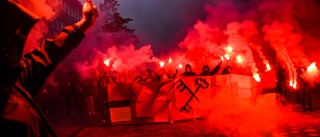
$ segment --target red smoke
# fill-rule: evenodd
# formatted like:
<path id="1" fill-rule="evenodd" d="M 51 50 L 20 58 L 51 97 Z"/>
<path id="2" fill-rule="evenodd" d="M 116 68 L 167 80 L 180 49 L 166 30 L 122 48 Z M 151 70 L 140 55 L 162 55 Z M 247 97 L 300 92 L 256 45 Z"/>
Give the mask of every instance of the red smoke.
<path id="1" fill-rule="evenodd" d="M 41 18 L 43 18 L 48 21 L 52 19 L 60 10 L 62 3 L 59 3 L 62 1 L 50 0 L 18 0 L 16 1 L 20 3 L 24 6 L 36 14 Z"/>
<path id="2" fill-rule="evenodd" d="M 258 76 L 256 75 L 265 72 L 268 65 L 275 66 L 275 63 L 279 63 L 286 70 L 285 74 L 289 84 L 294 88 L 298 76 L 295 70 L 299 67 L 303 67 L 306 71 L 309 65 L 313 62 L 319 63 L 320 61 L 317 57 L 320 50 L 318 37 L 320 33 L 319 3 L 315 0 L 257 0 L 253 2 L 239 2 L 235 0 L 224 1 L 224 0 L 208 3 L 204 8 L 207 13 L 207 17 L 203 20 L 197 20 L 193 27 L 189 28 L 186 35 L 182 41 L 177 41 L 178 49 L 159 57 L 155 57 L 151 47 L 154 45 L 147 45 L 137 48 L 133 45 L 114 45 L 110 44 L 112 40 L 111 34 L 107 34 L 101 31 L 100 27 L 104 22 L 100 15 L 94 28 L 88 33 L 86 38 L 75 52 L 79 57 L 75 66 L 80 74 L 86 77 L 92 77 L 92 72 L 99 74 L 107 70 L 122 73 L 143 70 L 150 66 L 155 70 L 160 69 L 159 62 L 165 62 L 163 67 L 170 71 L 177 69 L 181 72 L 180 64 L 184 65 L 188 63 L 192 65 L 194 71 L 199 74 L 203 65 L 208 65 L 213 69 L 227 53 L 230 57 L 230 60 L 223 59 L 222 68 L 229 64 L 234 68 L 233 73 Z M 277 107 L 271 102 L 259 102 L 255 105 L 238 99 L 234 99 L 227 96 L 218 94 L 215 99 L 208 103 L 213 112 L 209 116 L 209 121 L 217 127 L 222 133 L 238 136 L 271 136 L 275 135 L 276 124 L 282 113 L 279 112 Z M 312 75 L 312 79 L 308 77 L 303 77 L 313 83 L 319 76 L 318 72 Z M 100 65 L 104 65 L 103 62 L 105 58 L 110 59 L 110 65 L 101 69 Z M 233 48 L 231 54 L 225 49 L 229 46 Z M 172 57 L 172 61 L 170 64 L 166 61 Z M 93 48 L 95 48 L 91 54 L 87 53 Z M 241 57 L 241 62 L 236 60 Z M 177 16 L 171 19 L 179 19 Z M 83 61 L 83 57 L 86 57 L 86 61 Z M 148 37 L 158 37 L 156 35 Z M 46 17 L 50 15 L 42 15 Z"/>
<path id="3" fill-rule="evenodd" d="M 48 33 L 48 22 L 55 18 L 61 10 L 61 5 L 60 1 L 50 0 L 17 0 L 18 4 L 19 3 L 40 17 L 40 21 L 37 23 L 35 25 L 31 30 L 29 35 L 28 36 L 25 47 L 24 52 L 25 53 L 31 52 L 34 49 L 40 44 L 41 40 L 43 40 L 45 34 Z"/>

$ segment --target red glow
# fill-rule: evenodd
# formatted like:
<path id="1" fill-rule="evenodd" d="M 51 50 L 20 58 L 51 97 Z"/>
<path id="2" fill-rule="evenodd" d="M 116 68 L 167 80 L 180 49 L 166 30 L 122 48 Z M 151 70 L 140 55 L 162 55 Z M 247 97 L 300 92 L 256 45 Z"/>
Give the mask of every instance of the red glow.
<path id="1" fill-rule="evenodd" d="M 238 55 L 236 58 L 238 63 L 243 63 L 243 59 L 241 55 Z"/>
<path id="2" fill-rule="evenodd" d="M 172 61 L 171 57 L 168 62 L 169 62 L 169 65 Z"/>
<path id="3" fill-rule="evenodd" d="M 182 70 L 182 66 L 183 67 L 181 63 L 179 65 L 180 70 L 181 68 Z"/>
<path id="4" fill-rule="evenodd" d="M 161 68 L 164 66 L 165 62 L 162 61 L 159 63 Z"/>
<path id="5" fill-rule="evenodd" d="M 270 64 L 268 62 L 266 65 L 266 71 L 270 71 L 271 69 Z"/>
<path id="6" fill-rule="evenodd" d="M 313 74 L 318 72 L 318 68 L 316 67 L 316 63 L 314 62 L 308 66 L 307 69 L 308 74 Z"/>
<path id="7" fill-rule="evenodd" d="M 104 59 L 104 63 L 107 67 L 108 65 L 109 67 L 110 59 L 106 59 L 105 61 Z"/>
<path id="8" fill-rule="evenodd" d="M 228 48 L 227 46 L 225 50 L 226 50 L 226 52 L 230 53 L 234 50 L 233 49 L 229 44 Z"/>
<path id="9" fill-rule="evenodd" d="M 253 76 L 254 79 L 258 82 L 262 81 L 261 80 L 260 75 L 258 73 L 254 73 Z"/>
<path id="10" fill-rule="evenodd" d="M 291 79 L 289 83 L 289 84 L 292 88 L 297 89 L 297 81 L 292 79 Z"/>
<path id="11" fill-rule="evenodd" d="M 227 53 L 224 57 L 228 60 L 230 59 L 229 53 L 228 55 Z"/>

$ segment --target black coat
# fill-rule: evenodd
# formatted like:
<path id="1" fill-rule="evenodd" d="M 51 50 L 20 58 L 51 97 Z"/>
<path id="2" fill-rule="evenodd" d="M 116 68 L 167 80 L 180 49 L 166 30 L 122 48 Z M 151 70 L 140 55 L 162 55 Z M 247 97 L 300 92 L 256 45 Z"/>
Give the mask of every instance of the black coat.
<path id="1" fill-rule="evenodd" d="M 1 87 L 1 93 L 9 93 L 6 101 L 1 100 L 0 107 L 1 116 L 0 119 L 0 132 L 2 135 L 19 136 L 56 136 L 56 134 L 46 117 L 36 103 L 33 101 L 32 96 L 36 94 L 49 76 L 53 71 L 59 63 L 63 59 L 75 48 L 79 45 L 81 41 L 84 37 L 84 33 L 78 30 L 71 26 L 67 26 L 58 34 L 52 39 L 48 39 L 41 43 L 35 50 L 30 53 L 26 54 L 21 60 L 23 68 L 21 75 L 19 80 L 15 82 L 13 86 L 7 87 Z M 10 92 L 3 92 L 8 90 Z"/>

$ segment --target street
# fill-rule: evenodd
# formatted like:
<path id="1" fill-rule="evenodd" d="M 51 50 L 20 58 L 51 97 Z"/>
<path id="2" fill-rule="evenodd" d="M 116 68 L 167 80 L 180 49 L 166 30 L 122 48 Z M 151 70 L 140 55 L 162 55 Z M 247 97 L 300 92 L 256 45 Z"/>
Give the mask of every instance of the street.
<path id="1" fill-rule="evenodd" d="M 165 136 L 174 136 L 178 137 L 187 136 L 204 136 L 208 137 L 223 136 L 236 136 L 231 134 L 227 135 L 225 134 L 223 135 L 213 127 L 204 119 L 200 119 L 196 121 L 191 120 L 181 121 L 175 122 L 175 124 L 163 123 L 156 123 L 133 125 L 118 125 L 106 126 L 102 124 L 98 121 L 87 117 L 86 118 L 78 119 L 74 117 L 62 117 L 59 119 L 51 119 L 52 123 L 58 134 L 58 136 L 65 137 L 71 136 L 84 137 L 98 137 L 102 136 L 123 137 L 158 136 L 158 137 Z M 281 122 L 280 120 L 276 130 L 277 135 L 285 137 L 299 137 L 316 136 L 320 136 L 320 110 L 316 110 L 312 112 L 288 112 L 286 117 Z"/>

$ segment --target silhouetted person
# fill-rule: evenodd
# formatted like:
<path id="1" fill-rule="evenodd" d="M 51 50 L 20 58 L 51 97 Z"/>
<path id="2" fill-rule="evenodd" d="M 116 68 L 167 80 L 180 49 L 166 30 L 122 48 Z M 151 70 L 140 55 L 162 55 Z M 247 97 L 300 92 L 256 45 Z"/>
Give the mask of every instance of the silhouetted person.
<path id="1" fill-rule="evenodd" d="M 78 81 L 74 80 L 76 81 L 72 81 L 70 87 L 71 85 L 70 90 L 74 91 L 71 93 L 73 93 L 72 95 L 74 99 L 75 103 L 76 111 L 78 117 L 83 117 L 84 115 L 84 107 L 86 103 L 86 102 L 83 90 L 81 88 L 79 85 Z"/>
<path id="2" fill-rule="evenodd" d="M 74 86 L 75 85 L 71 84 L 71 81 L 67 83 L 64 83 L 62 85 L 62 91 L 63 89 L 62 93 L 66 109 L 66 115 L 69 116 L 72 110 L 75 97 L 75 93 L 74 90 L 75 92 Z M 66 87 L 64 87 L 65 85 L 66 84 Z"/>
<path id="3" fill-rule="evenodd" d="M 181 76 L 197 76 L 197 74 L 196 73 L 192 71 L 192 68 L 190 64 L 186 64 L 185 67 L 185 72 L 182 73 Z"/>
<path id="4" fill-rule="evenodd" d="M 198 75 L 201 76 L 209 76 L 210 74 L 210 69 L 208 65 L 204 65 L 202 68 L 202 72 Z"/>
<path id="5" fill-rule="evenodd" d="M 145 75 L 142 79 L 142 81 L 148 82 L 153 81 L 158 81 L 159 79 L 155 73 L 152 69 L 149 68 L 145 70 Z"/>
<path id="6" fill-rule="evenodd" d="M 51 106 L 53 103 L 53 98 L 54 100 L 53 96 L 54 98 L 52 87 L 49 85 L 45 85 L 47 86 L 42 87 L 39 94 L 38 94 L 34 97 L 34 101 L 35 99 L 36 103 L 38 103 L 40 107 L 47 117 L 49 116 L 49 110 Z"/>
<path id="7" fill-rule="evenodd" d="M 198 75 L 201 76 L 212 76 L 216 74 L 220 69 L 221 67 L 222 61 L 220 61 L 220 62 L 215 68 L 210 71 L 210 69 L 208 65 L 204 65 L 202 69 L 202 72 Z"/>
<path id="8" fill-rule="evenodd" d="M 0 17 L 1 21 L 0 42 L 0 130 L 1 136 L 26 137 L 53 136 L 57 136 L 51 125 L 44 114 L 32 98 L 39 90 L 48 77 L 59 63 L 63 59 L 75 48 L 79 45 L 81 41 L 85 36 L 84 32 L 86 32 L 94 22 L 97 15 L 97 9 L 90 4 L 86 3 L 83 6 L 83 18 L 72 26 L 67 26 L 53 38 L 45 40 L 35 49 L 30 53 L 22 55 L 26 39 L 30 30 L 39 19 L 39 17 L 16 2 L 16 1 L 0 0 Z"/>
<path id="9" fill-rule="evenodd" d="M 88 107 L 89 113 L 87 114 L 91 115 L 95 115 L 94 98 L 94 97 L 96 94 L 96 88 L 93 84 L 93 83 L 90 79 L 86 79 L 81 83 L 82 85 L 80 87 L 82 90 L 84 94 L 86 102 L 86 104 Z"/>
<path id="10" fill-rule="evenodd" d="M 302 112 L 304 112 L 308 110 L 309 111 L 313 111 L 312 104 L 312 100 L 310 90 L 309 84 L 303 77 L 303 75 L 304 69 L 300 67 L 297 70 L 298 79 L 297 77 L 298 88 L 299 98 L 301 100 Z"/>
<path id="11" fill-rule="evenodd" d="M 101 121 L 104 123 L 110 124 L 111 122 L 110 117 L 110 113 L 108 101 L 108 85 L 110 82 L 109 78 L 107 76 L 105 72 L 98 80 L 97 84 L 98 88 L 97 100 L 98 104 L 99 111 L 100 113 Z"/>
<path id="12" fill-rule="evenodd" d="M 222 74 L 222 75 L 229 74 L 230 74 L 233 69 L 231 66 L 227 66 L 223 69 Z"/>
<path id="13" fill-rule="evenodd" d="M 210 71 L 210 75 L 215 75 L 217 72 L 218 74 L 218 72 L 220 69 L 221 68 L 222 60 L 221 60 L 217 66 L 213 69 Z"/>

